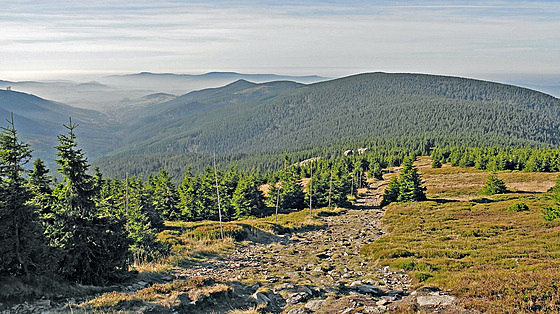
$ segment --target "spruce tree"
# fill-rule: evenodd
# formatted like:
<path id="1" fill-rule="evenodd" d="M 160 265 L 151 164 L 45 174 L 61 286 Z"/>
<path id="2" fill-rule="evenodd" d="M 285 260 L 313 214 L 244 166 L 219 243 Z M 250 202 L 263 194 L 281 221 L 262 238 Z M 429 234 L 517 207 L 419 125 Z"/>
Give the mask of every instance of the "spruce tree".
<path id="1" fill-rule="evenodd" d="M 31 172 L 28 180 L 33 196 L 31 203 L 36 206 L 40 216 L 43 219 L 47 219 L 49 215 L 53 212 L 54 199 L 52 193 L 53 191 L 52 186 L 53 180 L 51 176 L 48 175 L 49 171 L 42 160 L 39 158 L 34 161 L 34 168 Z"/>
<path id="2" fill-rule="evenodd" d="M 29 275 L 32 270 L 34 271 L 41 267 L 48 270 L 49 264 L 45 256 L 46 247 L 41 226 L 33 206 L 28 203 L 32 195 L 24 175 L 24 166 L 31 157 L 31 150 L 28 144 L 19 141 L 12 116 L 11 120 L 7 120 L 10 126 L 3 127 L 0 136 L 0 257 L 0 273 Z"/>
<path id="3" fill-rule="evenodd" d="M 381 206 L 384 206 L 395 201 L 401 202 L 422 201 L 426 199 L 425 192 L 424 194 L 425 189 L 422 185 L 421 180 L 416 168 L 413 164 L 413 157 L 406 157 L 403 161 L 403 167 L 399 177 L 393 177 L 389 183 L 388 188 L 385 190 Z"/>
<path id="4" fill-rule="evenodd" d="M 496 172 L 492 172 L 488 177 L 482 192 L 483 194 L 488 195 L 500 194 L 504 193 L 508 190 L 507 189 L 503 180 L 499 179 Z"/>
<path id="5" fill-rule="evenodd" d="M 239 181 L 237 186 L 232 196 L 232 204 L 235 211 L 232 219 L 238 219 L 252 215 L 256 216 L 262 213 L 264 205 L 261 192 L 260 192 L 253 176 L 243 176 Z"/>
<path id="6" fill-rule="evenodd" d="M 78 148 L 74 131 L 77 126 L 70 121 L 69 125 L 64 126 L 69 130 L 68 135 L 62 134 L 58 136 L 59 145 L 55 147 L 58 152 L 56 161 L 60 166 L 59 171 L 63 177 L 63 181 L 57 186 L 54 192 L 56 199 L 56 218 L 49 234 L 52 245 L 60 249 L 62 255 L 59 261 L 59 272 L 70 280 L 82 283 L 93 284 L 104 284 L 110 281 L 115 280 L 127 270 L 129 258 L 128 246 L 130 242 L 126 236 L 125 222 L 118 217 L 105 215 L 95 205 L 96 187 L 92 176 L 87 173 L 89 166 L 84 152 Z"/>
<path id="7" fill-rule="evenodd" d="M 198 187 L 197 177 L 192 174 L 190 166 L 186 171 L 184 175 L 183 180 L 178 189 L 179 200 L 178 204 L 178 208 L 180 212 L 180 216 L 182 220 L 189 221 L 193 221 L 196 215 L 195 206 L 196 195 Z"/>
<path id="8" fill-rule="evenodd" d="M 286 209 L 302 209 L 305 207 L 304 200 L 304 194 L 302 186 L 300 182 L 300 175 L 298 169 L 294 167 L 289 167 L 283 174 L 281 180 L 281 188 L 279 196 L 279 207 Z"/>
<path id="9" fill-rule="evenodd" d="M 153 194 L 153 205 L 157 212 L 159 212 L 164 220 L 176 220 L 180 219 L 181 213 L 177 206 L 179 201 L 179 196 L 176 187 L 171 181 L 168 171 L 165 169 L 161 169 L 158 177 L 153 177 L 148 181 Z"/>
<path id="10" fill-rule="evenodd" d="M 399 193 L 399 184 L 398 177 L 395 176 L 390 179 L 387 189 L 384 192 L 383 198 L 380 206 L 384 206 L 396 201 L 398 197 Z"/>
<path id="11" fill-rule="evenodd" d="M 425 189 L 422 185 L 420 177 L 415 166 L 413 166 L 413 157 L 408 157 L 404 159 L 399 181 L 399 194 L 396 201 L 403 202 L 418 201 L 422 201 L 426 199 L 426 197 L 424 193 Z"/>

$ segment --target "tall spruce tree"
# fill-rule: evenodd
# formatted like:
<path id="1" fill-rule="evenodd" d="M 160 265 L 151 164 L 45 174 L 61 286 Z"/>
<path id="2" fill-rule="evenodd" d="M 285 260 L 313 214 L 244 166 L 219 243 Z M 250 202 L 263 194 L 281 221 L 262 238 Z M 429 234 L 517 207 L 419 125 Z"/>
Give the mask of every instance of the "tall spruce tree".
<path id="1" fill-rule="evenodd" d="M 256 216 L 260 214 L 264 208 L 264 204 L 261 192 L 260 192 L 253 176 L 248 175 L 246 176 L 242 176 L 239 180 L 236 188 L 232 196 L 232 204 L 235 211 L 232 218 L 237 219 L 252 215 Z"/>
<path id="2" fill-rule="evenodd" d="M 416 168 L 413 164 L 413 157 L 406 157 L 403 161 L 403 166 L 399 178 L 393 177 L 389 183 L 388 188 L 385 190 L 381 206 L 384 206 L 395 201 L 401 202 L 422 201 L 426 199 L 425 192 L 424 194 L 425 189 L 422 185 L 421 180 Z"/>
<path id="3" fill-rule="evenodd" d="M 52 194 L 53 190 L 52 188 L 53 178 L 48 174 L 50 170 L 47 168 L 42 160 L 39 158 L 35 160 L 33 169 L 30 173 L 28 181 L 33 195 L 31 202 L 34 206 L 36 206 L 41 219 L 48 219 L 52 218 L 54 199 Z"/>
<path id="4" fill-rule="evenodd" d="M 418 201 L 422 201 L 426 199 L 425 192 L 424 194 L 425 189 L 422 185 L 422 183 L 416 167 L 413 164 L 413 157 L 408 157 L 404 159 L 400 177 L 399 182 L 399 194 L 396 201 L 403 202 Z"/>
<path id="5" fill-rule="evenodd" d="M 279 207 L 286 209 L 302 209 L 305 207 L 304 200 L 305 194 L 304 196 L 303 188 L 300 181 L 300 175 L 298 169 L 294 167 L 290 167 L 285 171 L 283 173 L 281 179 L 281 188 L 279 196 Z M 272 193 L 275 194 L 277 190 L 273 190 Z"/>
<path id="6" fill-rule="evenodd" d="M 70 123 L 64 126 L 69 130 L 68 135 L 62 134 L 58 136 L 59 145 L 55 147 L 58 152 L 56 162 L 60 165 L 59 172 L 63 176 L 63 180 L 55 189 L 57 217 L 54 222 L 55 226 L 51 230 L 50 237 L 52 245 L 58 247 L 62 253 L 59 263 L 59 272 L 70 280 L 83 283 L 94 284 L 103 284 L 116 279 L 127 270 L 129 258 L 129 241 L 126 235 L 125 222 L 117 217 L 108 215 L 102 215 L 95 203 L 96 187 L 92 176 L 87 173 L 89 166 L 84 152 L 78 148 L 74 131 L 78 124 L 73 124 L 70 118 Z"/>
<path id="7" fill-rule="evenodd" d="M 31 157 L 31 150 L 28 144 L 19 141 L 12 116 L 11 120 L 7 120 L 10 126 L 3 127 L 0 136 L 0 257 L 0 273 L 29 275 L 31 271 L 41 266 L 48 269 L 48 261 L 45 257 L 46 246 L 41 225 L 35 212 L 35 208 L 28 203 L 32 195 L 24 175 L 24 166 Z"/>
<path id="8" fill-rule="evenodd" d="M 179 195 L 175 186 L 171 181 L 171 177 L 166 169 L 161 169 L 157 177 L 151 176 L 148 182 L 148 187 L 153 194 L 153 206 L 157 212 L 159 212 L 161 216 L 164 220 L 178 220 L 181 215 L 181 211 L 178 209 Z"/>

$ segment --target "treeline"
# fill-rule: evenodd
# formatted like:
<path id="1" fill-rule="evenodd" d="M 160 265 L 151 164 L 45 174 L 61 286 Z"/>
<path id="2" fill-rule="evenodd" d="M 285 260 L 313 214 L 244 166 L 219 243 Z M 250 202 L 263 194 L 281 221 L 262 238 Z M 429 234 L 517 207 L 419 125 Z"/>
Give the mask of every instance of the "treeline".
<path id="1" fill-rule="evenodd" d="M 215 155 L 202 153 L 162 153 L 128 156 L 130 155 L 121 155 L 101 158 L 94 161 L 94 165 L 99 167 L 103 173 L 113 174 L 120 178 L 124 178 L 126 174 L 138 177 L 147 178 L 151 175 L 157 175 L 161 168 L 166 168 L 174 184 L 179 185 L 182 181 L 185 170 L 185 165 L 189 165 L 194 174 L 204 173 L 205 169 L 215 157 L 219 169 L 225 170 L 234 165 L 240 172 L 252 172 L 259 176 L 269 177 L 283 169 L 285 161 L 283 156 L 287 155 L 292 162 L 300 161 L 318 157 L 322 160 L 332 160 L 341 158 L 354 159 L 365 159 L 368 166 L 377 164 L 380 168 L 384 168 L 401 164 L 406 155 L 429 155 L 434 144 L 434 139 L 419 137 L 397 137 L 391 140 L 375 138 L 364 141 L 355 141 L 337 145 L 305 147 L 302 151 L 295 148 L 283 150 L 271 150 L 255 153 L 232 153 Z M 349 156 L 344 156 L 344 152 L 348 150 L 356 151 L 356 154 Z M 358 148 L 368 148 L 361 156 L 357 154 Z"/>
<path id="2" fill-rule="evenodd" d="M 556 149 L 511 148 L 507 147 L 488 147 L 484 148 L 476 147 L 444 147 L 434 149 L 431 155 L 433 163 L 432 166 L 435 168 L 441 167 L 441 163 L 449 163 L 453 166 L 468 167 L 473 167 L 480 170 L 517 170 L 529 172 L 556 172 L 560 171 L 560 150 Z"/>

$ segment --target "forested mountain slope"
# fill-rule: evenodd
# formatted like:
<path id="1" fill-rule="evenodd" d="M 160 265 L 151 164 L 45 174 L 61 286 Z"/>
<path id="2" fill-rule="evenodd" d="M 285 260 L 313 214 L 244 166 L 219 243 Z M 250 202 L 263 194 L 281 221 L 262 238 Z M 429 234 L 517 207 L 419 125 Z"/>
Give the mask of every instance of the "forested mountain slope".
<path id="1" fill-rule="evenodd" d="M 116 127 L 107 116 L 96 111 L 81 109 L 45 99 L 29 94 L 8 90 L 0 90 L 0 125 L 6 126 L 5 120 L 9 118 L 13 111 L 15 125 L 22 139 L 31 144 L 35 151 L 34 156 L 43 158 L 51 164 L 55 157 L 54 147 L 57 142 L 57 135 L 66 132 L 63 125 L 69 123 L 69 117 L 72 117 L 74 123 L 78 123 L 80 127 L 76 132 L 81 139 L 80 146 L 89 152 L 91 156 L 97 156 L 111 150 L 116 141 L 111 134 Z"/>
<path id="2" fill-rule="evenodd" d="M 156 120 L 164 118 L 166 125 L 158 124 L 159 132 L 154 132 L 153 125 L 145 124 L 146 130 L 141 126 L 134 133 L 149 136 L 149 148 L 138 148 L 138 137 L 133 137 L 137 153 L 172 150 L 178 152 L 254 152 L 287 149 L 304 149 L 312 146 L 331 145 L 374 139 L 389 139 L 397 137 L 415 137 L 432 139 L 437 143 L 524 145 L 557 145 L 560 138 L 560 100 L 551 96 L 527 89 L 495 83 L 452 77 L 412 74 L 371 73 L 358 75 L 286 90 L 272 98 L 264 99 L 236 111 L 228 107 L 227 114 L 205 111 L 202 116 L 196 110 L 196 103 L 187 103 L 150 118 Z"/>
<path id="3" fill-rule="evenodd" d="M 130 115 L 137 121 L 123 131 L 124 136 L 123 147 L 120 151 L 131 149 L 139 153 L 152 152 L 157 152 L 180 149 L 179 152 L 198 151 L 198 146 L 180 147 L 169 144 L 191 134 L 216 121 L 226 121 L 232 116 L 245 115 L 268 99 L 272 98 L 283 92 L 303 85 L 295 82 L 281 81 L 257 84 L 243 80 L 239 80 L 220 88 L 213 88 L 189 93 L 167 102 L 141 109 Z"/>

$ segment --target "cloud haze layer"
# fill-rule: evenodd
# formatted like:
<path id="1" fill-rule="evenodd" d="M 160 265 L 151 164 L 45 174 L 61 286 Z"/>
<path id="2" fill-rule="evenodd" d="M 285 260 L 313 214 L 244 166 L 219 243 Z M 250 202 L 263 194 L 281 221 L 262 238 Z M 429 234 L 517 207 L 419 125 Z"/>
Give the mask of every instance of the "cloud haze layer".
<path id="1" fill-rule="evenodd" d="M 229 71 L 302 75 L 312 74 L 337 76 L 367 71 L 416 72 L 456 75 L 505 75 L 509 73 L 532 75 L 560 75 L 560 3 L 556 1 L 415 1 L 413 5 L 406 1 L 187 1 L 134 1 L 106 0 L 87 3 L 67 0 L 5 2 L 0 18 L 3 33 L 0 37 L 0 79 L 25 79 L 65 77 L 69 75 L 123 73 L 146 71 L 184 73 L 199 73 L 211 71 Z"/>

